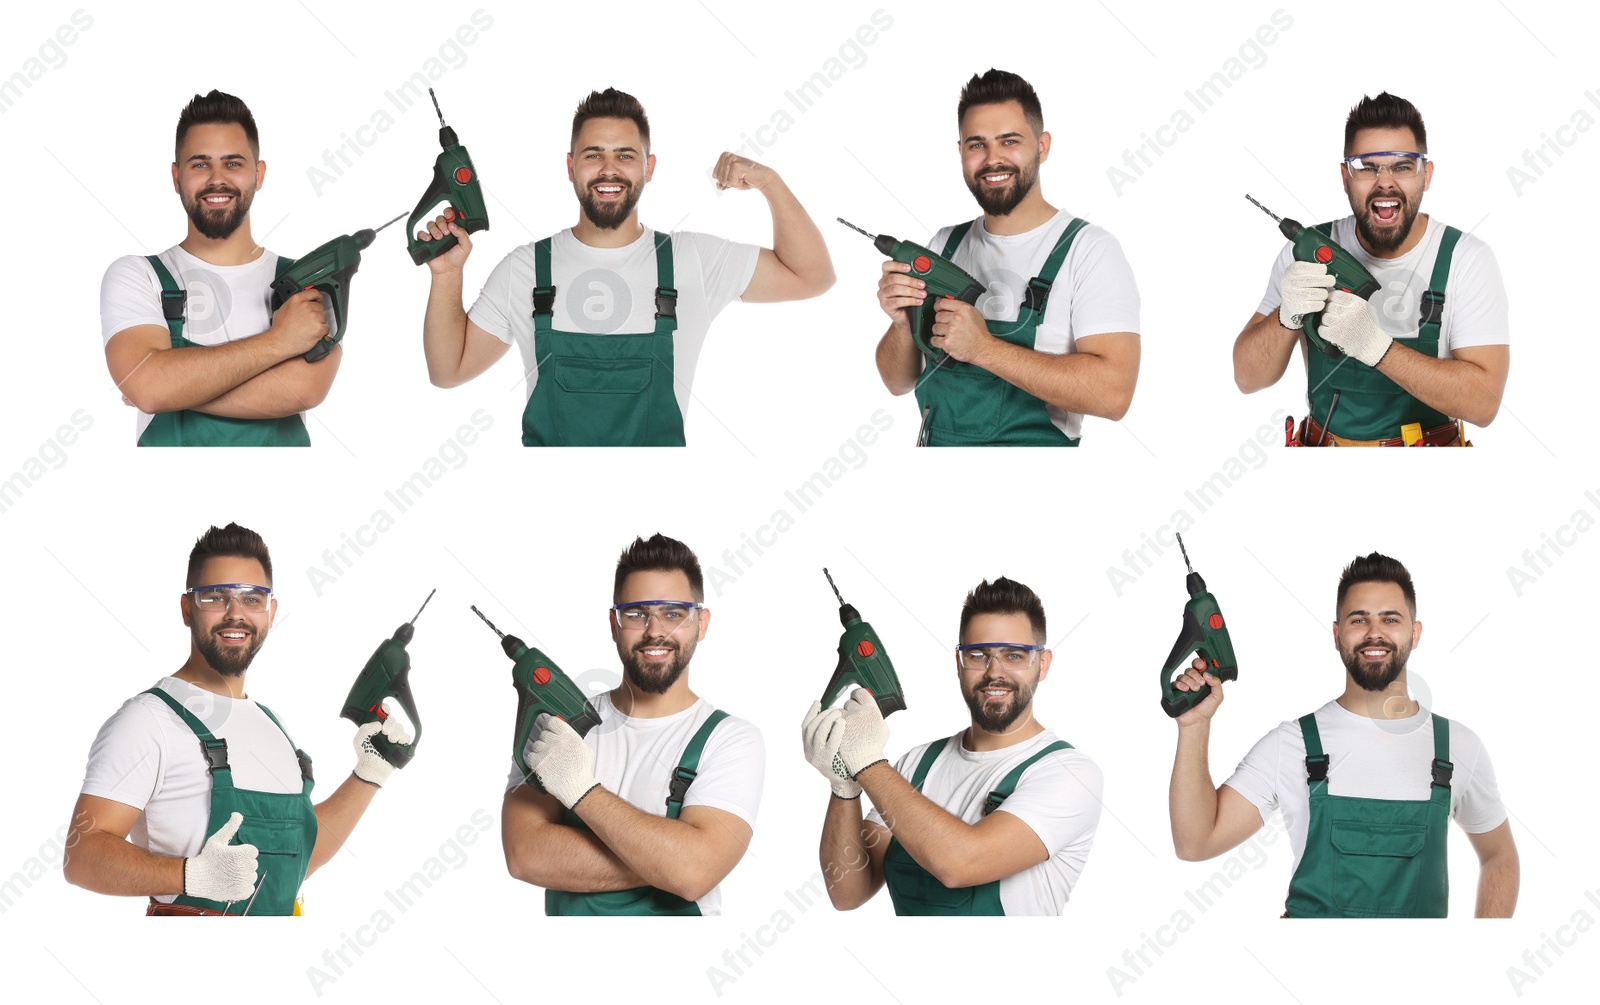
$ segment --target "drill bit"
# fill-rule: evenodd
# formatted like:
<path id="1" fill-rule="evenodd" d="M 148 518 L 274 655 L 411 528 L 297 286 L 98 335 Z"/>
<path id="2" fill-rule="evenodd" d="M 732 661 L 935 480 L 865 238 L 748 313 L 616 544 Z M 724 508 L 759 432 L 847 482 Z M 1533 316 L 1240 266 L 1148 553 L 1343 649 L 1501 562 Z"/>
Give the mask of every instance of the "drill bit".
<path id="1" fill-rule="evenodd" d="M 442 110 L 439 108 L 433 88 L 429 88 L 429 94 L 435 108 L 442 128 L 446 125 L 442 115 Z"/>
<path id="2" fill-rule="evenodd" d="M 1185 561 L 1187 571 L 1193 574 L 1193 570 L 1182 542 L 1181 534 L 1175 534 L 1183 557 Z"/>
<path id="3" fill-rule="evenodd" d="M 875 235 L 841 218 L 836 218 L 838 222 L 872 239 L 877 239 Z"/>
<path id="4" fill-rule="evenodd" d="M 437 592 L 435 587 L 430 593 L 418 611 L 408 623 L 414 623 L 431 600 L 432 596 Z"/>
<path id="5" fill-rule="evenodd" d="M 1245 198 L 1275 220 L 1281 223 L 1283 219 L 1271 211 L 1248 194 L 1246 194 Z"/>
<path id="6" fill-rule="evenodd" d="M 503 639 L 507 636 L 503 633 L 474 605 L 469 605 L 472 611 L 499 636 Z"/>
<path id="7" fill-rule="evenodd" d="M 833 581 L 827 568 L 824 568 L 823 571 L 841 606 L 843 606 L 845 602 L 843 601 L 842 597 Z"/>

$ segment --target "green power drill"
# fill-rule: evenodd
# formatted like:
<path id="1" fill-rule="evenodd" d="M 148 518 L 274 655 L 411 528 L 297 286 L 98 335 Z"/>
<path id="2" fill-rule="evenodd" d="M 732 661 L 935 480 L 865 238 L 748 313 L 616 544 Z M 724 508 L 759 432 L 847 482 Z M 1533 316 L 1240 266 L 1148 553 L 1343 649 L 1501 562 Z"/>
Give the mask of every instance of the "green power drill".
<path id="1" fill-rule="evenodd" d="M 920 350 L 937 366 L 954 367 L 955 361 L 944 352 L 931 345 L 932 327 L 935 321 L 934 299 L 942 296 L 956 299 L 975 306 L 987 289 L 964 270 L 925 247 L 908 241 L 900 241 L 889 235 L 875 235 L 841 218 L 837 218 L 840 223 L 872 239 L 877 249 L 887 257 L 910 266 L 910 275 L 925 282 L 928 298 L 920 308 L 907 308 L 914 339 Z"/>
<path id="2" fill-rule="evenodd" d="M 398 627 L 391 637 L 382 642 L 367 662 L 347 696 L 341 716 L 359 725 L 387 719 L 381 703 L 391 697 L 398 700 L 415 730 L 412 740 L 405 744 L 394 743 L 380 732 L 371 738 L 372 746 L 391 764 L 402 769 L 411 761 L 421 737 L 422 727 L 409 684 L 410 657 L 406 647 L 413 637 L 414 623 L 437 590 L 433 590 L 411 620 Z"/>
<path id="3" fill-rule="evenodd" d="M 440 202 L 449 202 L 442 215 L 469 233 L 490 229 L 484 197 L 475 168 L 465 147 L 461 145 L 454 130 L 445 123 L 432 88 L 429 92 L 440 121 L 439 141 L 443 151 L 436 157 L 433 179 L 408 219 L 408 251 L 414 263 L 420 265 L 449 251 L 459 243 L 456 237 L 448 234 L 439 240 L 419 240 L 417 235 L 436 215 Z"/>
<path id="4" fill-rule="evenodd" d="M 1184 607 L 1182 630 L 1167 660 L 1161 676 L 1162 697 L 1161 706 L 1169 717 L 1177 718 L 1209 695 L 1212 688 L 1207 684 L 1194 691 L 1179 691 L 1172 684 L 1174 673 L 1188 663 L 1191 655 L 1197 655 L 1207 663 L 1207 671 L 1221 681 L 1237 680 L 1238 669 L 1230 637 L 1215 597 L 1209 592 L 1202 577 L 1191 568 L 1180 534 L 1176 536 L 1188 570 L 1186 586 L 1191 597 Z"/>
<path id="5" fill-rule="evenodd" d="M 1292 244 L 1295 261 L 1321 263 L 1335 279 L 1337 289 L 1353 294 L 1367 301 L 1382 288 L 1380 284 L 1353 255 L 1316 229 L 1304 227 L 1296 220 L 1280 218 L 1246 193 L 1246 199 L 1278 222 L 1280 231 Z M 1302 317 L 1304 331 L 1311 344 L 1325 355 L 1337 359 L 1344 355 L 1341 349 L 1323 340 L 1317 333 L 1317 314 L 1309 314 Z"/>
<path id="6" fill-rule="evenodd" d="M 501 632 L 473 605 L 471 610 L 500 637 L 503 650 L 513 661 L 513 686 L 519 696 L 511 761 L 530 785 L 541 788 L 522 758 L 539 713 L 547 713 L 563 720 L 581 737 L 600 724 L 599 714 L 582 691 L 559 667 L 537 648 L 530 648 L 518 638 Z"/>
<path id="7" fill-rule="evenodd" d="M 306 289 L 314 288 L 321 291 L 329 332 L 303 356 L 310 363 L 325 357 L 345 337 L 347 300 L 352 277 L 359 268 L 361 252 L 372 244 L 378 232 L 402 218 L 398 216 L 376 228 L 360 230 L 351 235 L 339 236 L 298 259 L 273 282 L 270 309 L 274 312 L 291 297 Z"/>
<path id="8" fill-rule="evenodd" d="M 820 701 L 825 708 L 831 706 L 849 685 L 856 684 L 865 688 L 873 695 L 882 716 L 886 717 L 894 712 L 907 708 L 902 688 L 884 647 L 869 623 L 865 622 L 855 608 L 843 600 L 828 571 L 825 567 L 824 573 L 840 604 L 840 619 L 844 629 L 838 644 L 838 663 Z"/>

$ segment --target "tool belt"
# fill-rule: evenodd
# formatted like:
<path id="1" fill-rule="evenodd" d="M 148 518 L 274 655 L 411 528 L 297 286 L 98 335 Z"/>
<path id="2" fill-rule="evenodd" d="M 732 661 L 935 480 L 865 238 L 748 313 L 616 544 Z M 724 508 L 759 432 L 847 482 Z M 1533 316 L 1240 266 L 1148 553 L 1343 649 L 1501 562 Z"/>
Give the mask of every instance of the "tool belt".
<path id="1" fill-rule="evenodd" d="M 1326 432 L 1322 426 L 1308 416 L 1303 419 L 1299 431 L 1297 446 L 1407 447 L 1404 436 L 1378 440 L 1354 440 Z M 1470 441 L 1466 441 L 1462 427 L 1457 420 L 1423 431 L 1414 446 L 1471 446 Z"/>
<path id="2" fill-rule="evenodd" d="M 178 916 L 182 917 L 193 916 L 224 916 L 224 912 L 199 906 L 175 903 L 164 903 L 157 901 L 152 898 L 147 908 L 147 916 L 167 917 Z"/>

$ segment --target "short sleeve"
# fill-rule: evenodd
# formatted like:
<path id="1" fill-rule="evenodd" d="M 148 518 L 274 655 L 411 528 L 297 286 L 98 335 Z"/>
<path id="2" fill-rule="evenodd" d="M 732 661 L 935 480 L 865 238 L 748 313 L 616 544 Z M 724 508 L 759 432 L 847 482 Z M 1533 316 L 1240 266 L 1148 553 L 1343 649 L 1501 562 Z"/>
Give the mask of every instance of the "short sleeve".
<path id="1" fill-rule="evenodd" d="M 1278 808 L 1278 778 L 1283 745 L 1281 726 L 1265 736 L 1254 745 L 1225 783 L 1256 806 L 1265 823 Z"/>
<path id="2" fill-rule="evenodd" d="M 1072 249 L 1070 330 L 1074 340 L 1101 334 L 1120 332 L 1140 333 L 1140 299 L 1131 267 L 1117 239 L 1102 228 L 1089 225 L 1078 237 Z M 1046 323 L 1050 320 L 1047 306 Z"/>
<path id="3" fill-rule="evenodd" d="M 1011 813 L 1027 824 L 1052 855 L 1064 848 L 1094 833 L 1098 825 L 1103 804 L 1103 775 L 1100 768 L 1088 757 L 1070 752 L 1062 752 L 1047 757 L 1026 771 L 1013 792 L 996 811 Z"/>
<path id="4" fill-rule="evenodd" d="M 1275 314 L 1282 303 L 1280 288 L 1283 276 L 1293 258 L 1292 245 L 1286 243 L 1275 260 L 1271 269 L 1267 286 L 1260 303 L 1257 308 L 1257 313 L 1265 315 Z"/>
<path id="5" fill-rule="evenodd" d="M 103 345 L 108 343 L 114 335 L 130 328 L 147 325 L 168 326 L 161 308 L 160 289 L 148 262 L 140 256 L 125 256 L 113 262 L 104 275 L 101 287 L 101 316 Z"/>
<path id="6" fill-rule="evenodd" d="M 1494 829 L 1507 819 L 1508 812 L 1501 801 L 1492 764 L 1485 748 L 1475 734 L 1471 734 L 1475 754 L 1468 764 L 1466 757 L 1457 761 L 1451 780 L 1452 802 L 1452 814 L 1463 830 L 1470 834 L 1484 833 Z M 1462 736 L 1452 736 L 1452 744 L 1456 751 L 1467 747 Z M 1467 733 L 1466 728 L 1452 721 L 1452 732 Z"/>
<path id="7" fill-rule="evenodd" d="M 490 274 L 483 287 L 478 298 L 468 312 L 468 318 L 478 327 L 509 345 L 513 342 L 511 297 L 512 293 L 515 252 L 503 258 Z"/>
<path id="8" fill-rule="evenodd" d="M 1454 349 L 1486 345 L 1509 345 L 1509 311 L 1508 302 L 1497 260 L 1486 243 L 1468 235 L 1462 237 L 1453 257 L 1447 287 L 1447 310 L 1449 314 L 1449 348 Z"/>
<path id="9" fill-rule="evenodd" d="M 692 249 L 698 262 L 709 317 L 714 318 L 730 303 L 740 297 L 748 286 L 754 274 L 762 248 L 756 245 L 730 241 L 712 235 L 690 232 L 676 232 L 671 236 L 676 246 L 686 245 Z"/>
<path id="10" fill-rule="evenodd" d="M 747 721 L 731 716 L 715 728 L 702 753 L 697 774 L 684 799 L 684 807 L 702 805 L 732 813 L 754 828 L 763 788 L 765 764 L 764 742 L 758 729 Z"/>
<path id="11" fill-rule="evenodd" d="M 154 796 L 159 786 L 164 754 L 160 725 L 153 710 L 136 698 L 128 701 L 102 726 L 92 745 L 81 790 L 82 794 L 106 798 L 142 811 Z"/>

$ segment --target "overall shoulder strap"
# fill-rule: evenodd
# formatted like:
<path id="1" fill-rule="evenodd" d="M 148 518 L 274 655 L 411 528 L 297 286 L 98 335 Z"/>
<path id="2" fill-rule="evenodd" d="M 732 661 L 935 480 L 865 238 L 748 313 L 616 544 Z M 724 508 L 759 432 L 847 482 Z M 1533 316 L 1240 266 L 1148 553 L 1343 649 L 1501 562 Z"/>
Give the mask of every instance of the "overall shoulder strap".
<path id="1" fill-rule="evenodd" d="M 1305 762 L 1309 786 L 1315 791 L 1320 786 L 1322 791 L 1326 791 L 1329 757 L 1324 753 L 1320 739 L 1320 733 L 1313 712 L 1300 717 L 1299 722 L 1306 749 Z"/>
<path id="2" fill-rule="evenodd" d="M 1462 235 L 1457 228 L 1446 226 L 1439 245 L 1428 289 L 1421 297 L 1418 337 L 1438 339 L 1442 321 L 1447 282 L 1455 248 Z"/>
<path id="3" fill-rule="evenodd" d="M 270 709 L 263 704 L 256 702 L 257 707 L 274 723 L 295 750 L 303 781 L 311 781 L 313 777 L 311 757 L 302 750 L 294 745 L 294 741 L 280 721 Z"/>
<path id="4" fill-rule="evenodd" d="M 672 333 L 677 327 L 676 306 L 678 291 L 674 286 L 674 265 L 671 233 L 655 232 L 654 238 L 656 251 L 657 283 L 655 294 L 655 333 L 659 335 Z"/>
<path id="5" fill-rule="evenodd" d="M 949 260 L 973 225 L 973 221 L 967 221 L 954 227 L 941 252 L 941 256 Z"/>
<path id="6" fill-rule="evenodd" d="M 1434 759 L 1432 763 L 1432 785 L 1446 790 L 1450 789 L 1453 772 L 1453 764 L 1449 758 L 1450 749 L 1449 736 L 1449 720 L 1433 712 L 1432 719 L 1434 746 Z"/>
<path id="7" fill-rule="evenodd" d="M 145 256 L 162 286 L 161 300 L 163 315 L 168 327 L 172 347 L 176 348 L 180 345 L 185 320 L 187 291 L 179 287 L 172 275 L 157 255 Z"/>
<path id="8" fill-rule="evenodd" d="M 1024 294 L 1019 321 L 1030 311 L 1039 316 L 1043 316 L 1048 300 L 1050 291 L 1076 237 L 1089 222 L 1081 218 L 1072 218 L 1064 229 L 1037 275 L 1030 279 Z"/>
<path id="9" fill-rule="evenodd" d="M 200 741 L 202 752 L 208 763 L 208 768 L 211 773 L 230 771 L 227 743 L 225 739 L 215 737 L 199 719 L 160 687 L 153 687 L 144 692 L 158 697 L 187 725 Z"/>
<path id="10" fill-rule="evenodd" d="M 916 768 L 910 781 L 914 788 L 920 793 L 925 779 L 933 764 L 952 740 L 957 738 L 961 734 L 957 734 L 957 737 L 947 738 L 943 741 L 930 744 L 925 751 Z"/>
<path id="11" fill-rule="evenodd" d="M 549 332 L 552 328 L 552 317 L 556 291 L 551 282 L 551 238 L 545 238 L 534 244 L 535 269 L 535 285 L 532 291 L 533 319 L 536 333 Z"/>
<path id="12" fill-rule="evenodd" d="M 718 724 L 729 716 L 723 710 L 714 710 L 692 737 L 681 755 L 670 782 L 666 816 L 670 819 L 677 819 L 681 811 L 684 798 L 690 786 L 698 774 L 698 765 L 705 746 Z"/>
<path id="13" fill-rule="evenodd" d="M 1000 806 L 1012 793 L 1026 771 L 1036 763 L 1051 753 L 1072 748 L 1071 744 L 1065 741 L 1059 740 L 1053 742 L 1015 766 L 989 794 L 982 811 L 983 815 L 987 816 Z"/>

